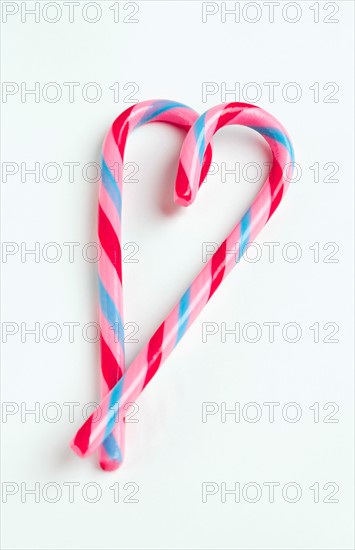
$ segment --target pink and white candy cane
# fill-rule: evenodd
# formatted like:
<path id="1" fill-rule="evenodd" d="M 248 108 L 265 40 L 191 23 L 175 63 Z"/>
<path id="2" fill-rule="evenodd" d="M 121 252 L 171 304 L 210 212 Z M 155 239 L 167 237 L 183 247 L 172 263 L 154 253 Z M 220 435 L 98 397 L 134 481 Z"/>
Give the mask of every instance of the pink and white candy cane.
<path id="1" fill-rule="evenodd" d="M 153 100 L 136 104 L 125 111 L 115 120 L 105 139 L 102 154 L 102 167 L 99 194 L 98 235 L 102 253 L 99 262 L 99 287 L 100 309 L 99 314 L 100 326 L 101 360 L 101 392 L 102 398 L 112 389 L 121 377 L 125 368 L 122 285 L 121 226 L 123 165 L 126 140 L 129 134 L 135 127 L 151 122 L 166 122 L 188 131 L 193 123 L 198 117 L 197 113 L 185 105 L 170 101 Z M 118 468 L 123 461 L 124 441 L 124 419 L 122 415 L 112 431 L 104 440 L 100 448 L 100 465 L 105 470 L 113 470 Z M 211 148 L 206 151 L 206 164 L 201 176 L 201 182 L 207 173 L 211 160 Z"/>
<path id="2" fill-rule="evenodd" d="M 96 410 L 80 428 L 71 444 L 74 451 L 82 457 L 92 454 L 102 442 L 112 431 L 118 419 L 122 416 L 125 404 L 136 400 L 159 368 L 224 279 L 241 257 L 248 243 L 253 240 L 272 215 L 279 204 L 287 188 L 287 180 L 283 178 L 287 168 L 292 166 L 294 160 L 292 146 L 286 131 L 274 117 L 256 106 L 243 103 L 230 103 L 214 107 L 199 117 L 187 135 L 182 148 L 175 190 L 176 195 L 175 200 L 183 205 L 188 205 L 194 200 L 198 187 L 204 154 L 213 135 L 225 125 L 234 124 L 246 126 L 255 130 L 263 136 L 269 145 L 272 152 L 272 166 L 268 177 L 251 206 L 195 279 L 165 320 L 156 331 L 146 345 L 134 360 L 122 378 L 107 395 Z M 227 254 L 227 250 L 238 250 L 237 260 L 233 260 L 233 255 Z"/>

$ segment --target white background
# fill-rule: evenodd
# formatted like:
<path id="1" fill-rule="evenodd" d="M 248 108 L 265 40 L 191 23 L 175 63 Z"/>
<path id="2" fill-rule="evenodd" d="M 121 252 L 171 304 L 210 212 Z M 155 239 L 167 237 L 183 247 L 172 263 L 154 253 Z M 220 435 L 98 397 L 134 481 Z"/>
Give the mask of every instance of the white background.
<path id="1" fill-rule="evenodd" d="M 352 549 L 352 391 L 352 229 L 353 2 L 322 3 L 300 2 L 285 15 L 292 20 L 300 9 L 300 20 L 292 24 L 282 17 L 283 1 L 275 10 L 275 22 L 270 24 L 267 6 L 259 1 L 260 21 L 250 23 L 256 12 L 245 12 L 238 24 L 231 15 L 221 22 L 221 8 L 203 24 L 201 2 L 140 2 L 135 24 L 123 20 L 133 9 L 122 2 L 119 23 L 113 21 L 112 1 L 101 2 L 101 20 L 89 24 L 82 15 L 85 1 L 76 8 L 74 23 L 69 22 L 66 8 L 57 24 L 29 16 L 22 23 L 19 11 L 2 24 L 2 80 L 32 87 L 57 82 L 63 94 L 57 103 L 18 94 L 2 99 L 3 161 L 27 164 L 57 162 L 64 170 L 57 184 L 28 175 L 22 183 L 20 171 L 2 184 L 2 240 L 33 248 L 38 241 L 42 257 L 3 256 L 2 335 L 11 322 L 29 328 L 40 322 L 40 342 L 20 329 L 3 344 L 2 399 L 29 408 L 39 407 L 39 418 L 17 414 L 3 418 L 2 481 L 20 489 L 3 504 L 3 547 L 7 549 Z M 247 101 L 252 97 L 221 96 L 221 85 L 256 83 L 262 94 L 256 103 L 274 114 L 290 132 L 302 173 L 257 241 L 263 254 L 257 263 L 242 261 L 221 287 L 139 400 L 138 422 L 127 425 L 126 461 L 120 471 L 109 474 L 98 469 L 96 457 L 80 461 L 67 446 L 82 421 L 83 406 L 98 399 L 99 362 L 97 344 L 86 342 L 81 333 L 85 324 L 97 321 L 96 264 L 83 260 L 85 244 L 96 240 L 97 183 L 86 182 L 81 171 L 86 162 L 98 162 L 102 138 L 115 117 L 129 106 L 125 84 L 133 82 L 139 87 L 134 99 L 167 98 L 187 103 L 201 112 L 222 101 Z M 138 343 L 126 343 L 128 364 L 202 267 L 202 242 L 220 242 L 249 205 L 262 182 L 235 181 L 232 174 L 224 184 L 219 173 L 209 178 L 193 206 L 185 210 L 172 205 L 174 176 L 183 135 L 170 127 L 150 124 L 129 137 L 126 161 L 139 164 L 138 182 L 124 185 L 123 241 L 139 244 L 138 263 L 124 263 L 125 320 L 139 324 Z M 262 139 L 249 131 L 230 127 L 219 132 L 214 141 L 214 161 L 227 167 L 269 160 L 270 154 Z M 255 401 L 263 412 L 259 422 L 236 421 L 231 414 L 223 424 L 219 413 L 202 422 L 202 402 L 226 403 L 228 408 Z M 222 322 L 229 328 L 258 322 L 263 332 L 258 343 L 220 339 Z M 229 488 L 254 482 L 263 490 L 259 502 L 251 503 L 253 488 L 236 503 L 232 494 L 221 503 L 221 483 Z M 281 328 L 292 321 L 303 330 L 299 342 L 291 344 L 282 338 Z M 81 91 L 87 82 L 97 82 L 103 93 L 98 102 L 84 101 Z M 295 424 L 282 417 L 281 410 L 288 402 L 297 402 L 303 416 Z M 52 321 L 64 330 L 58 343 L 48 343 L 41 330 Z M 303 492 L 298 502 L 289 503 L 281 490 L 289 482 L 297 483 Z M 103 495 L 95 504 L 85 501 L 85 483 L 99 483 Z M 294 264 L 283 257 L 282 250 L 291 242 L 297 242 L 303 256 Z M 63 254 L 57 262 L 46 261 L 46 243 L 57 242 Z M 54 401 L 63 409 L 60 421 L 49 423 L 45 406 Z M 218 323 L 219 333 L 202 343 L 202 323 Z M 325 323 L 338 324 L 337 343 L 325 343 Z M 202 483 L 216 483 L 219 491 L 202 503 Z M 218 92 L 203 101 L 202 82 L 217 82 Z M 324 422 L 329 401 L 337 404 L 336 423 Z M 269 343 L 265 322 L 279 322 L 274 343 Z M 124 502 L 131 491 L 128 481 L 139 485 L 138 503 Z M 265 402 L 279 402 L 274 423 L 269 422 Z M 324 261 L 332 248 L 324 250 L 325 243 L 337 243 L 336 263 Z M 81 163 L 71 183 L 63 162 Z M 80 322 L 72 344 L 63 323 Z M 47 483 L 57 483 L 63 494 L 57 503 L 48 502 L 55 492 Z M 64 82 L 80 83 L 70 104 Z M 73 423 L 68 420 L 67 402 L 79 402 Z M 64 242 L 80 242 L 71 263 Z M 323 502 L 332 491 L 327 482 L 339 485 L 335 503 Z M 279 483 L 273 504 L 269 500 L 267 482 Z M 66 482 L 80 483 L 70 504 Z M 264 82 L 279 82 L 272 102 Z M 266 242 L 280 242 L 271 263 Z M 24 490 L 39 484 L 39 503 Z M 316 423 L 310 406 L 319 402 L 321 420 Z M 117 103 L 109 87 L 118 81 L 121 95 Z M 112 484 L 120 484 L 120 502 L 114 503 Z M 292 102 L 294 89 L 286 85 L 295 81 L 302 96 Z M 320 343 L 314 343 L 313 323 L 320 325 Z M 320 500 L 317 504 L 310 488 L 319 482 Z M 315 183 L 313 163 L 320 163 L 320 181 Z M 330 182 L 329 161 L 340 167 Z M 320 258 L 316 263 L 311 246 L 319 242 Z M 339 87 L 329 103 L 329 81 Z M 319 23 L 314 22 L 314 3 L 319 7 Z M 339 22 L 325 23 L 328 14 Z M 319 98 L 313 95 L 319 82 Z"/>

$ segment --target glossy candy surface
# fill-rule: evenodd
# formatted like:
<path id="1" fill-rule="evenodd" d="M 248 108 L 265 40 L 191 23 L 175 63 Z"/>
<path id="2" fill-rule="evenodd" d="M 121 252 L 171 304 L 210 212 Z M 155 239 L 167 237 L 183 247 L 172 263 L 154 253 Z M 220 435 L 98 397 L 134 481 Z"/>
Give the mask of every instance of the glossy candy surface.
<path id="1" fill-rule="evenodd" d="M 171 124 L 187 132 L 198 117 L 197 113 L 185 105 L 170 101 L 147 101 L 136 104 L 125 111 L 115 120 L 104 141 L 101 164 L 102 168 L 99 192 L 98 223 L 98 235 L 101 251 L 99 263 L 99 311 L 101 362 L 101 394 L 103 399 L 121 378 L 125 368 L 123 313 L 122 269 L 121 238 L 122 194 L 124 155 L 127 137 L 133 129 L 149 122 L 163 122 Z M 118 468 L 123 461 L 125 427 L 123 414 L 100 446 L 100 465 L 105 470 L 113 470 Z M 211 148 L 206 153 L 206 165 L 201 176 L 201 181 L 205 176 L 211 163 Z"/>
<path id="2" fill-rule="evenodd" d="M 223 126 L 233 124 L 249 127 L 261 134 L 268 144 L 272 153 L 272 165 L 269 175 L 252 204 L 190 286 L 132 363 L 121 378 L 104 398 L 99 406 L 78 431 L 71 445 L 74 451 L 80 456 L 85 457 L 93 453 L 116 428 L 118 421 L 122 416 L 125 404 L 136 400 L 216 290 L 243 254 L 248 243 L 254 239 L 276 210 L 287 188 L 289 178 L 285 178 L 288 169 L 294 161 L 293 149 L 286 131 L 276 119 L 265 111 L 253 105 L 242 103 L 229 103 L 214 107 L 199 117 L 188 133 L 182 147 L 175 189 L 175 201 L 186 206 L 193 202 L 202 179 L 201 174 L 206 165 L 203 160 L 213 135 Z M 226 251 L 238 249 L 237 261 Z M 120 133 L 113 130 L 114 143 L 119 143 Z"/>

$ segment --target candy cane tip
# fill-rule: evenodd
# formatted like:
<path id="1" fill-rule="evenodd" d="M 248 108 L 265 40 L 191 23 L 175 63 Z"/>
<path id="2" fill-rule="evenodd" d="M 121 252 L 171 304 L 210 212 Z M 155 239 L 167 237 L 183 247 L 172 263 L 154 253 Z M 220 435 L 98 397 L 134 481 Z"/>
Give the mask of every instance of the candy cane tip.
<path id="1" fill-rule="evenodd" d="M 81 458 L 83 458 L 87 455 L 80 449 L 76 443 L 75 445 L 75 441 L 73 441 L 70 443 L 70 447 L 75 453 L 77 455 Z"/>
<path id="2" fill-rule="evenodd" d="M 190 205 L 193 202 L 191 196 L 185 196 L 187 197 L 176 195 L 178 194 L 174 194 L 174 200 L 175 204 L 186 207 Z"/>

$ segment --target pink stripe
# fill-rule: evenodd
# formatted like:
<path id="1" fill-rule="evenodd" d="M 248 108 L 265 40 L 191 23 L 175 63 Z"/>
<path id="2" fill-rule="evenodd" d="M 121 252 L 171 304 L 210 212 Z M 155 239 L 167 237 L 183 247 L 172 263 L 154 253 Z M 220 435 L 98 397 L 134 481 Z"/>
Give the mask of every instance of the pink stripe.
<path id="1" fill-rule="evenodd" d="M 108 219 L 109 219 L 114 230 L 116 234 L 120 237 L 121 233 L 121 221 L 118 213 L 116 208 L 107 192 L 102 183 L 100 183 L 99 198 L 99 202 Z"/>
<path id="2" fill-rule="evenodd" d="M 249 241 L 253 241 L 259 233 L 263 228 L 268 218 L 269 210 L 270 212 L 271 199 L 270 195 L 269 188 L 264 186 L 261 191 L 258 195 L 253 204 L 251 208 L 251 216 L 252 220 L 251 229 L 251 233 Z"/>
<path id="3" fill-rule="evenodd" d="M 227 238 L 226 241 L 226 249 L 227 253 L 226 258 L 226 263 L 224 277 L 228 275 L 237 262 L 239 257 L 240 245 L 240 233 L 241 225 L 242 224 L 238 223 Z"/>
<path id="4" fill-rule="evenodd" d="M 211 276 L 211 268 L 208 262 L 202 270 L 197 278 L 193 282 L 190 289 L 190 303 L 195 303 L 200 302 L 204 304 L 208 302 L 210 291 L 212 277 Z M 197 314 L 193 314 L 189 315 L 188 328 L 193 322 L 197 316 Z"/>
<path id="5" fill-rule="evenodd" d="M 119 188 L 122 195 L 123 168 L 123 160 L 120 155 L 119 151 L 114 139 L 112 132 L 112 127 L 111 127 L 104 141 L 102 152 L 105 162 L 110 169 Z"/>
<path id="6" fill-rule="evenodd" d="M 129 129 L 128 134 L 140 123 L 146 114 L 148 109 L 153 105 L 154 101 L 155 100 L 147 100 L 149 101 L 144 101 L 136 104 L 133 108 L 129 119 Z"/>
<path id="7" fill-rule="evenodd" d="M 186 174 L 190 175 L 189 179 L 198 182 L 199 178 L 200 166 L 199 153 L 196 147 L 196 139 L 194 134 L 189 132 L 185 140 L 184 145 L 184 150 L 186 142 L 186 148 L 184 156 L 180 161 L 186 173 Z"/>
<path id="8" fill-rule="evenodd" d="M 205 115 L 205 136 L 206 142 L 211 140 L 216 131 L 216 128 L 220 117 L 223 112 L 223 108 L 222 110 L 220 105 L 210 109 Z"/>
<path id="9" fill-rule="evenodd" d="M 177 305 L 175 307 L 165 321 L 164 328 L 164 346 L 162 352 L 162 359 L 161 364 L 174 348 L 177 336 L 178 327 L 179 309 Z"/>
<path id="10" fill-rule="evenodd" d="M 163 122 L 173 124 L 178 127 L 189 125 L 190 126 L 194 123 L 198 116 L 196 112 L 188 108 L 178 107 L 174 107 L 157 115 L 153 120 L 153 122 Z"/>
<path id="11" fill-rule="evenodd" d="M 122 366 L 123 362 L 122 360 L 124 356 L 124 350 L 123 350 L 120 342 L 116 340 L 115 333 L 113 329 L 110 325 L 103 313 L 101 309 L 99 309 L 99 322 L 102 336 L 110 349 L 113 355 L 117 360 L 119 365 Z"/>
<path id="12" fill-rule="evenodd" d="M 101 259 L 98 266 L 99 275 L 102 282 L 105 288 L 110 296 L 112 300 L 117 306 L 119 312 L 123 311 L 122 310 L 123 302 L 121 282 L 120 281 L 116 270 L 110 261 L 103 248 L 101 249 L 102 254 Z"/>

